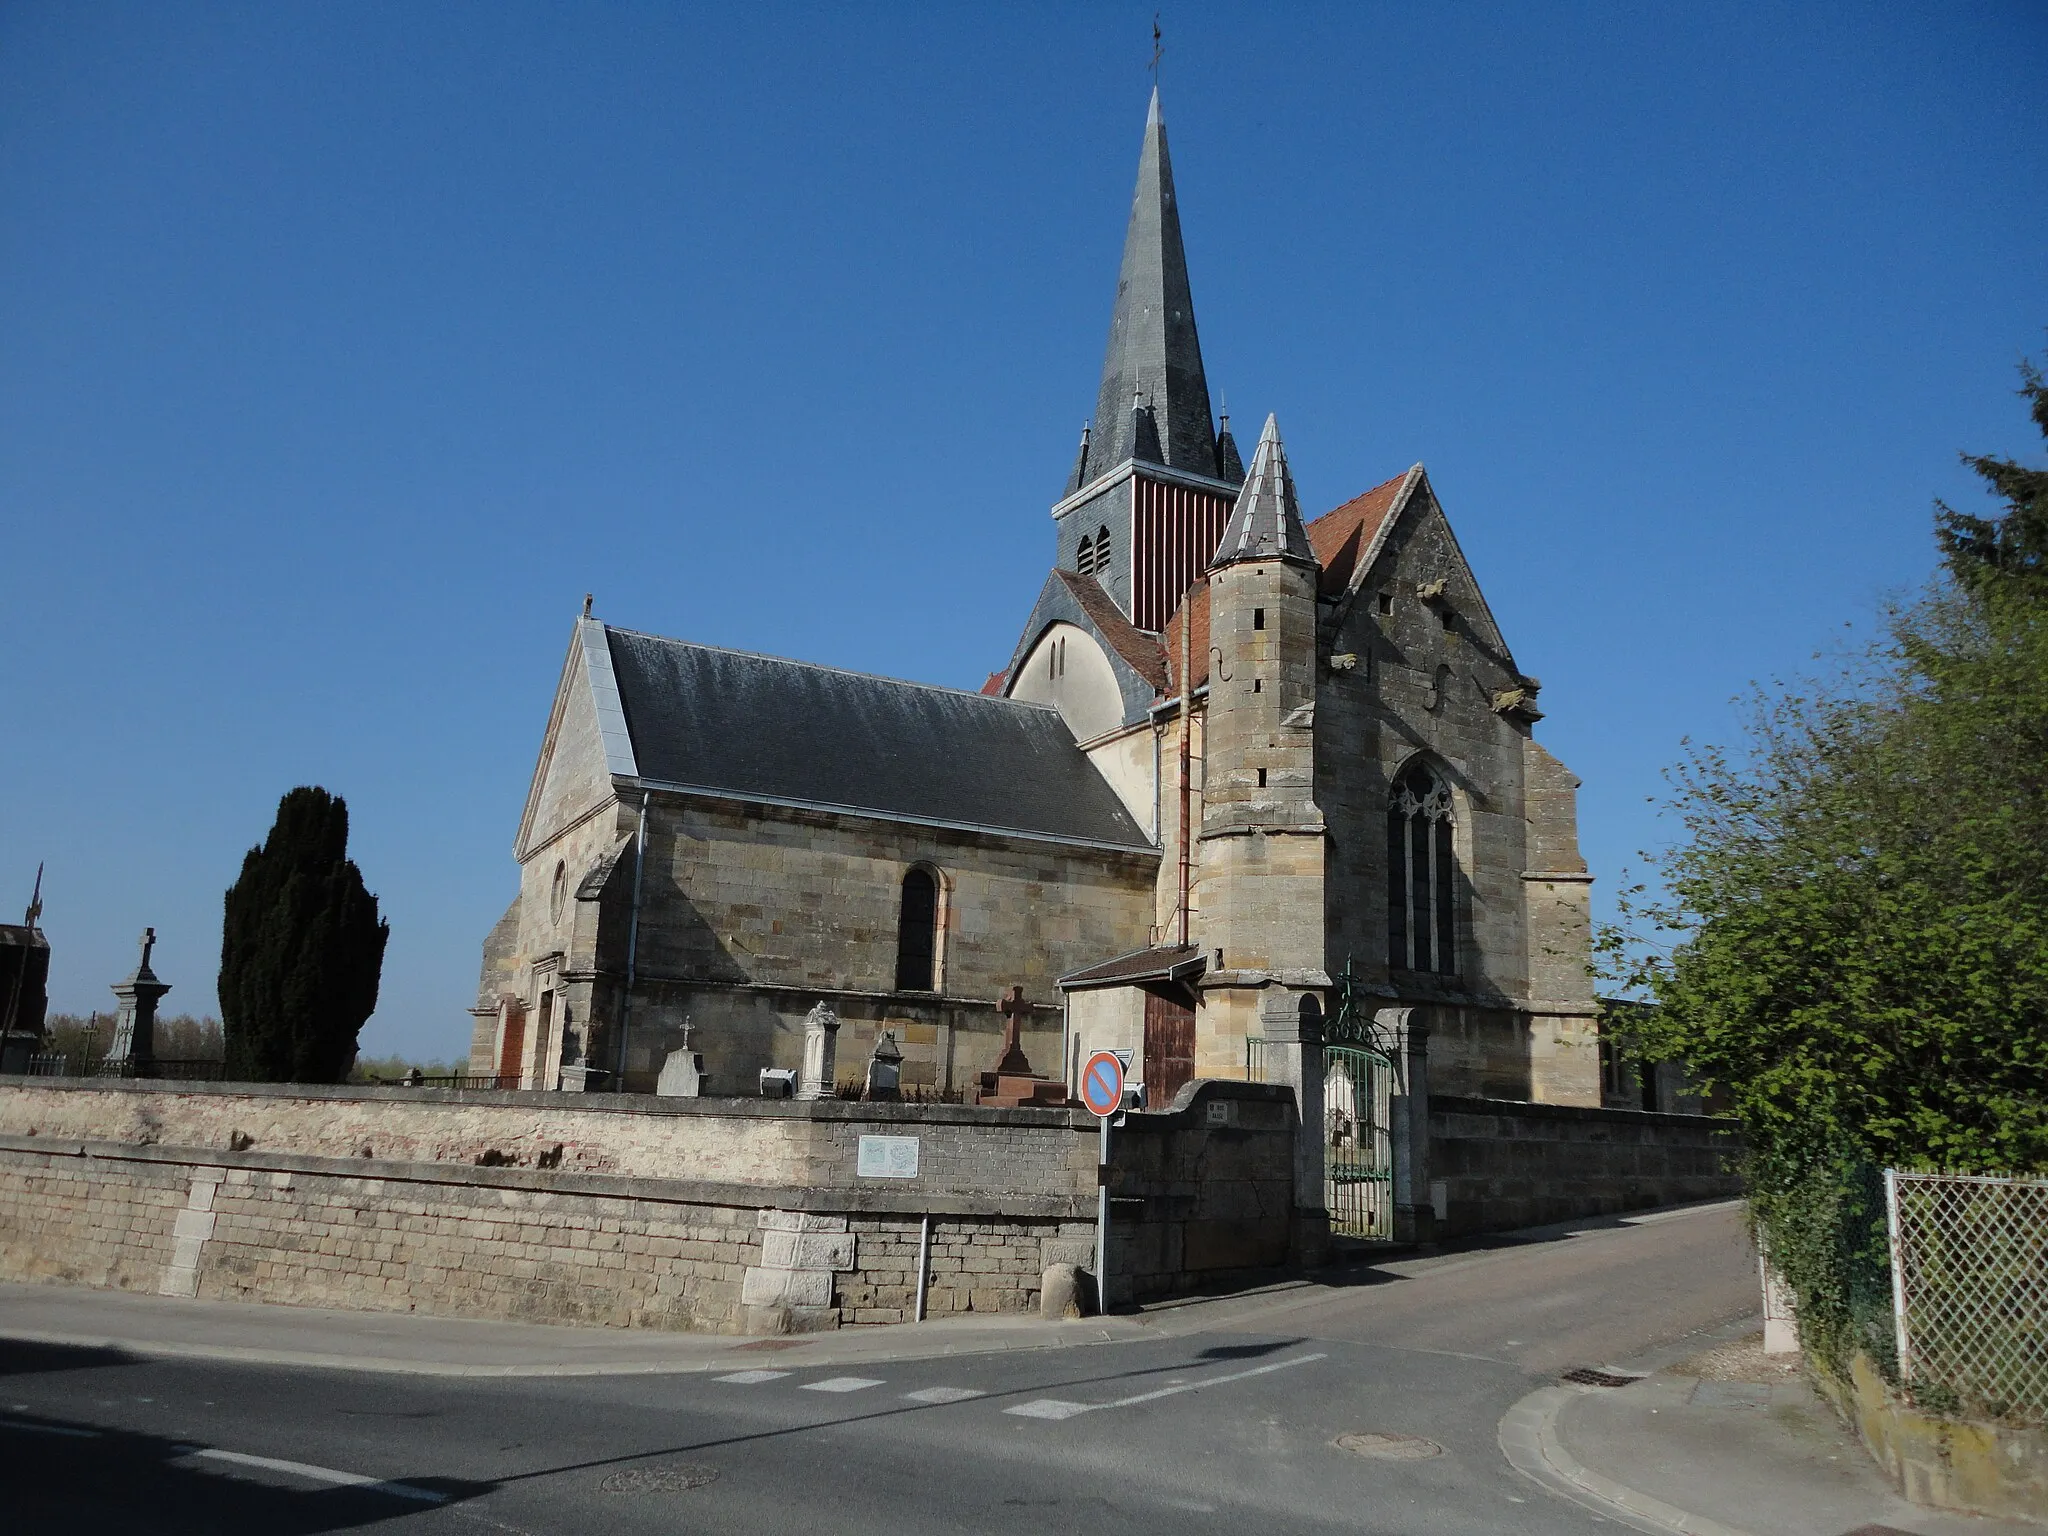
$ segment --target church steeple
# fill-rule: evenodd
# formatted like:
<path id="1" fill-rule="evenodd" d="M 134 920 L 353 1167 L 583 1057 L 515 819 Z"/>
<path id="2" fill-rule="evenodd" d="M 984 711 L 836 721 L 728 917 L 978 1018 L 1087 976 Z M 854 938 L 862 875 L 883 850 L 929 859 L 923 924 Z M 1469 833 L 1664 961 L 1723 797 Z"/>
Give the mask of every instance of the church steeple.
<path id="1" fill-rule="evenodd" d="M 1157 88 L 1151 98 L 1095 415 L 1093 438 L 1069 493 L 1127 459 L 1158 463 L 1211 479 L 1219 476 L 1217 445 L 1194 315 L 1172 174 Z"/>

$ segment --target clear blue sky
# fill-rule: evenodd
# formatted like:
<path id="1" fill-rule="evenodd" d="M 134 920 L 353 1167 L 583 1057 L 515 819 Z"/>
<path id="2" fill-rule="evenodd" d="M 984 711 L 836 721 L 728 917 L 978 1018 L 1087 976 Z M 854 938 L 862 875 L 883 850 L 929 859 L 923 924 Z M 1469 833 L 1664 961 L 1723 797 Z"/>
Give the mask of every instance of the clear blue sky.
<path id="1" fill-rule="evenodd" d="M 459 1052 L 484 933 L 515 889 L 509 846 L 574 614 L 586 589 L 607 621 L 661 633 L 968 687 L 1004 661 L 1052 554 L 1048 511 L 1093 400 L 1143 119 L 1152 7 L 9 3 L 0 23 L 0 909 L 12 921 L 44 859 L 54 1008 L 104 1008 L 151 923 L 172 1009 L 213 1010 L 221 894 L 289 786 L 316 781 L 348 797 L 355 854 L 394 929 L 368 1051 Z M 1543 739 L 1581 774 L 1584 845 L 1606 886 L 1661 829 L 1648 803 L 1684 735 L 1727 736 L 1746 681 L 1793 670 L 1931 567 L 1930 498 L 1977 498 L 1958 449 L 2038 455 L 2013 372 L 2048 328 L 2048 9 L 2015 3 L 1244 9 L 1171 5 L 1163 84 L 1205 359 L 1241 424 L 1277 410 L 1305 499 L 1318 512 L 1423 459 L 1524 669 L 1545 680 Z"/>

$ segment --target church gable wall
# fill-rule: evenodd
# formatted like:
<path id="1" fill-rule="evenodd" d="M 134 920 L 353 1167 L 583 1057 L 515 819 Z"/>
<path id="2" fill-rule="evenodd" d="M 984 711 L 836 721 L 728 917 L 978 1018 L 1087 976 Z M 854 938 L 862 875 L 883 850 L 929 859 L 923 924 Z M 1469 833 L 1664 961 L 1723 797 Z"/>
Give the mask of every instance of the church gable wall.
<path id="1" fill-rule="evenodd" d="M 570 659 L 531 798 L 532 810 L 518 854 L 525 859 L 607 800 L 612 795 L 612 782 L 583 658 L 579 652 Z"/>

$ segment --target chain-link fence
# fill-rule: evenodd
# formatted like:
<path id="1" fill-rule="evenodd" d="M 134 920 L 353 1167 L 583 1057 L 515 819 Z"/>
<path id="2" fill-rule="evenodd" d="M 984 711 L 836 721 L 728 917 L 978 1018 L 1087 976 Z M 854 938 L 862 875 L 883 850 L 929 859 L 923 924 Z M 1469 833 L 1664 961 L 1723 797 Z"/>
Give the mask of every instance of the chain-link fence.
<path id="1" fill-rule="evenodd" d="M 1901 1377 L 1915 1400 L 1929 1411 L 2048 1421 L 2048 1179 L 1916 1173 L 1888 1169 L 1885 1178 L 1897 1351 Z"/>

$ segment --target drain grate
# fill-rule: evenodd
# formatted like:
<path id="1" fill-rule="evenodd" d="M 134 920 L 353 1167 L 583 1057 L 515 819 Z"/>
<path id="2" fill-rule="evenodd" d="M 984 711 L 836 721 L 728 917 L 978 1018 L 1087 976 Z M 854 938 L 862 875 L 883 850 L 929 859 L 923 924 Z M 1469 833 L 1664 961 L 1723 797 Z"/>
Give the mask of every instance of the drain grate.
<path id="1" fill-rule="evenodd" d="M 1581 1366 L 1565 1373 L 1560 1379 L 1565 1382 L 1595 1387 L 1614 1388 L 1626 1386 L 1641 1380 L 1642 1376 L 1619 1374 Z"/>
<path id="2" fill-rule="evenodd" d="M 1416 1435 L 1394 1432 L 1355 1432 L 1338 1436 L 1333 1442 L 1336 1447 L 1368 1458 L 1403 1461 L 1427 1459 L 1442 1454 L 1443 1448 L 1438 1443 Z"/>
<path id="3" fill-rule="evenodd" d="M 718 1470 L 707 1466 L 681 1463 L 619 1470 L 603 1479 L 599 1488 L 606 1493 L 679 1493 L 706 1486 L 719 1478 Z"/>

